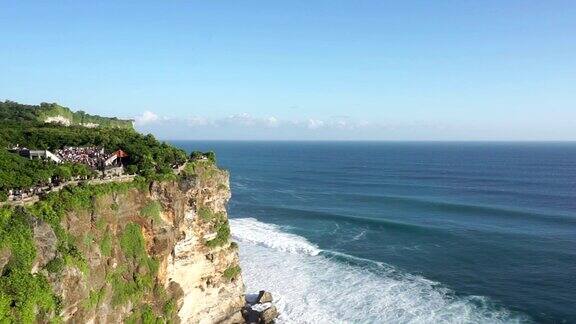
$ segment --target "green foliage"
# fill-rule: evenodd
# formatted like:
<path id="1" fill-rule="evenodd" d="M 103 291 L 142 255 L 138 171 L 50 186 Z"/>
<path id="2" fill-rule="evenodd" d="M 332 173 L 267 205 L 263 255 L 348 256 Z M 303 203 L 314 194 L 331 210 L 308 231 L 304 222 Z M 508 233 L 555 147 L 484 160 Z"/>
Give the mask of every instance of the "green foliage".
<path id="1" fill-rule="evenodd" d="M 138 172 L 138 167 L 135 165 L 132 164 L 127 166 L 125 172 L 126 170 L 126 173 L 130 174 L 134 174 Z"/>
<path id="2" fill-rule="evenodd" d="M 117 270 L 111 273 L 108 279 L 113 289 L 112 303 L 116 306 L 122 305 L 129 301 L 137 302 L 145 293 L 150 291 L 153 287 L 153 279 L 152 274 L 148 273 L 144 274 L 127 272 L 125 267 L 119 267 Z"/>
<path id="3" fill-rule="evenodd" d="M 233 266 L 231 266 L 226 269 L 223 273 L 223 276 L 229 280 L 231 280 L 235 278 L 240 274 L 241 270 L 241 268 L 237 265 Z"/>
<path id="4" fill-rule="evenodd" d="M 176 305 L 174 301 L 175 300 L 169 299 L 164 305 L 163 310 L 163 314 L 165 318 L 169 319 L 173 318 L 176 313 Z"/>
<path id="5" fill-rule="evenodd" d="M 29 188 L 38 185 L 48 185 L 53 177 L 63 180 L 68 180 L 74 177 L 80 177 L 85 178 L 93 176 L 93 172 L 87 166 L 79 164 L 71 164 L 69 163 L 57 165 L 49 161 L 35 160 L 31 160 L 20 156 L 14 153 L 10 153 L 6 150 L 0 149 L 0 186 L 0 192 L 7 192 L 8 189 L 16 189 Z"/>
<path id="6" fill-rule="evenodd" d="M 126 226 L 120 237 L 120 245 L 124 253 L 127 258 L 131 258 L 138 262 L 143 261 L 147 256 L 145 248 L 145 243 L 144 238 L 142 234 L 140 225 L 133 223 L 131 223 L 126 225 Z"/>
<path id="7" fill-rule="evenodd" d="M 60 257 L 56 257 L 47 263 L 45 267 L 46 270 L 51 273 L 59 273 L 63 270 L 65 265 L 65 261 L 61 258 Z"/>
<path id="8" fill-rule="evenodd" d="M 94 309 L 104 297 L 105 293 L 105 289 L 104 287 L 98 290 L 94 290 L 90 291 L 88 299 L 84 301 L 84 307 L 89 310 Z"/>
<path id="9" fill-rule="evenodd" d="M 48 184 L 55 171 L 55 165 L 51 163 L 43 161 L 26 159 L 16 154 L 7 152 L 6 150 L 0 149 L 0 191 L 6 192 L 10 189 L 15 189 L 28 188 L 38 184 L 39 185 Z"/>
<path id="10" fill-rule="evenodd" d="M 37 120 L 37 116 L 35 112 L 37 106 L 27 105 L 21 104 L 8 100 L 4 102 L 0 102 L 0 121 L 28 122 L 32 122 Z"/>
<path id="11" fill-rule="evenodd" d="M 10 268 L 0 279 L 0 290 L 4 295 L 3 299 L 9 299 L 10 309 L 7 318 L 16 322 L 31 323 L 36 321 L 36 308 L 42 312 L 47 312 L 54 311 L 56 307 L 56 299 L 53 294 L 50 285 L 44 276 L 40 274 L 31 274 L 30 269 Z"/>
<path id="12" fill-rule="evenodd" d="M 131 128 L 120 128 L 100 127 L 95 129 L 77 126 L 65 127 L 58 125 L 40 123 L 37 118 L 32 118 L 36 114 L 44 114 L 43 108 L 36 106 L 26 106 L 11 102 L 0 103 L 0 148 L 19 144 L 28 148 L 53 150 L 67 146 L 100 146 L 110 152 L 121 149 L 129 155 L 129 164 L 135 166 L 128 169 L 131 173 L 136 172 L 150 179 L 159 174 L 172 174 L 172 165 L 182 165 L 187 159 L 187 154 L 182 150 L 157 140 L 151 135 L 143 135 L 138 133 Z M 0 163 L 3 167 L 0 173 L 0 183 L 4 183 L 2 174 L 6 173 L 6 177 L 10 179 L 16 179 L 21 170 L 10 171 L 17 167 L 12 163 L 10 168 L 5 168 L 0 154 Z M 29 185 L 19 184 L 20 187 L 30 186 L 38 182 L 33 180 Z M 18 109 L 25 109 L 27 113 L 19 113 Z M 6 188 L 19 188 L 11 184 Z M 21 169 L 35 169 L 26 167 Z"/>
<path id="13" fill-rule="evenodd" d="M 213 248 L 216 247 L 225 245 L 228 241 L 230 237 L 230 228 L 228 222 L 229 221 L 225 221 L 219 224 L 218 224 L 216 228 L 217 234 L 215 238 L 211 240 L 206 242 L 206 246 Z"/>
<path id="14" fill-rule="evenodd" d="M 102 255 L 107 256 L 107 257 L 111 255 L 112 249 L 112 239 L 111 235 L 108 231 L 104 233 L 104 237 L 102 239 L 100 243 L 100 248 Z"/>
<path id="15" fill-rule="evenodd" d="M 205 153 L 204 154 L 208 160 L 212 162 L 214 164 L 218 163 L 217 162 L 216 160 L 216 156 L 215 152 L 211 151 Z"/>
<path id="16" fill-rule="evenodd" d="M 52 192 L 40 201 L 26 209 L 34 216 L 45 221 L 51 225 L 58 238 L 58 250 L 64 264 L 76 267 L 87 275 L 89 271 L 88 264 L 77 246 L 77 240 L 68 234 L 60 225 L 63 218 L 67 212 L 93 209 L 95 198 L 107 194 L 114 192 L 125 192 L 132 188 L 137 188 L 141 185 L 138 182 L 112 183 L 90 186 L 69 186 L 57 192 Z M 111 247 L 111 241 L 105 238 L 99 243 L 103 253 L 110 253 Z M 85 244 L 90 244 L 94 238 L 87 235 L 79 242 Z"/>
<path id="17" fill-rule="evenodd" d="M 194 151 L 190 154 L 190 158 L 194 161 L 196 161 L 206 159 L 211 162 L 211 163 L 216 164 L 216 156 L 214 152 L 213 151 L 205 152 L 198 151 Z"/>
<path id="18" fill-rule="evenodd" d="M 205 221 L 210 221 L 215 220 L 213 221 L 218 221 L 224 218 L 226 216 L 222 213 L 215 213 L 210 209 L 206 207 L 200 207 L 197 213 L 200 218 Z"/>
<path id="19" fill-rule="evenodd" d="M 132 129 L 132 123 L 127 120 L 121 120 L 116 118 L 112 118 L 90 115 L 82 111 L 72 112 L 69 108 L 61 106 L 55 103 L 41 103 L 39 108 L 35 109 L 34 112 L 38 120 L 42 122 L 49 117 L 61 116 L 68 119 L 73 125 L 92 124 L 98 124 L 98 127 L 123 128 L 128 129 Z"/>
<path id="20" fill-rule="evenodd" d="M 45 277 L 40 274 L 31 274 L 32 264 L 36 256 L 36 250 L 33 240 L 32 230 L 28 222 L 29 215 L 24 208 L 0 208 L 0 248 L 8 248 L 11 252 L 11 257 L 0 277 L 0 321 L 6 321 L 30 323 L 36 321 L 36 308 L 42 312 L 49 312 L 56 309 L 56 299 Z"/>
<path id="21" fill-rule="evenodd" d="M 128 260 L 132 262 L 133 267 L 140 269 L 137 273 L 133 273 L 131 276 L 127 277 L 126 269 L 120 269 L 112 274 L 109 281 L 110 281 L 114 290 L 113 301 L 114 305 L 121 305 L 130 300 L 136 300 L 141 297 L 144 293 L 151 290 L 154 285 L 154 280 L 159 266 L 159 262 L 148 256 L 146 250 L 145 244 L 140 225 L 133 223 L 129 223 L 125 228 L 120 237 L 120 245 L 124 254 Z"/>
<path id="22" fill-rule="evenodd" d="M 141 316 L 142 322 L 144 324 L 155 324 L 156 322 L 156 317 L 153 312 L 151 307 L 149 305 L 145 305 L 142 311 L 142 318 Z"/>
<path id="23" fill-rule="evenodd" d="M 147 324 L 162 324 L 166 322 L 160 317 L 155 315 L 154 311 L 150 305 L 146 304 L 139 309 L 136 309 L 125 321 L 126 324 L 134 324 L 138 323 Z"/>
<path id="24" fill-rule="evenodd" d="M 196 171 L 195 168 L 196 163 L 191 161 L 187 163 L 181 173 L 182 176 L 186 176 L 191 177 L 196 175 Z"/>
<path id="25" fill-rule="evenodd" d="M 145 288 L 138 285 L 138 282 L 132 278 L 127 279 L 123 277 L 123 272 L 127 269 L 120 267 L 111 274 L 108 281 L 109 281 L 113 289 L 112 303 L 116 306 L 124 304 L 131 300 L 136 300 L 141 297 Z"/>
<path id="26" fill-rule="evenodd" d="M 162 208 L 161 204 L 157 201 L 152 201 L 148 203 L 140 210 L 140 215 L 146 218 L 151 218 L 155 220 L 156 221 L 160 221 L 160 214 L 162 210 Z"/>

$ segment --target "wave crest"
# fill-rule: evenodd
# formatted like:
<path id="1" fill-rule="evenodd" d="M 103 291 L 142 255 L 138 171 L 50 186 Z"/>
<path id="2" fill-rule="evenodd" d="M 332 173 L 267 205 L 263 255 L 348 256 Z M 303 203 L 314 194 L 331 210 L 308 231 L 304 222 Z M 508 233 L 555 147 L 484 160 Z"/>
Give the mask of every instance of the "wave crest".
<path id="1" fill-rule="evenodd" d="M 232 230 L 232 236 L 236 241 L 255 244 L 275 249 L 280 251 L 292 253 L 304 253 L 313 256 L 318 255 L 321 251 L 317 246 L 309 242 L 303 237 L 281 231 L 280 226 L 260 222 L 253 218 L 243 218 L 241 219 L 230 219 L 230 223 Z"/>

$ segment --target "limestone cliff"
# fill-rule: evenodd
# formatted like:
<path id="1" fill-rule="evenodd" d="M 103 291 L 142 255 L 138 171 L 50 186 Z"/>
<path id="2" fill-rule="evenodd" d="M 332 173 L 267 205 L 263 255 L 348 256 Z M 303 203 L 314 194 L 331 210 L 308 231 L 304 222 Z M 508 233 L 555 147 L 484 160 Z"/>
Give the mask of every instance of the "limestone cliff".
<path id="1" fill-rule="evenodd" d="M 13 211 L 26 219 L 31 228 L 35 254 L 31 267 L 32 276 L 42 282 L 44 277 L 49 285 L 54 303 L 35 302 L 37 306 L 30 309 L 13 305 L 10 315 L 18 321 L 32 318 L 40 323 L 56 319 L 72 323 L 160 322 L 187 323 L 243 322 L 240 311 L 244 303 L 244 288 L 240 273 L 237 246 L 231 242 L 226 209 L 230 194 L 228 172 L 216 168 L 211 162 L 198 162 L 191 165 L 177 179 L 157 182 L 81 187 L 71 189 L 29 208 Z M 7 245 L 0 250 L 0 270 L 7 272 L 16 246 Z M 16 295 L 13 304 L 17 304 Z"/>

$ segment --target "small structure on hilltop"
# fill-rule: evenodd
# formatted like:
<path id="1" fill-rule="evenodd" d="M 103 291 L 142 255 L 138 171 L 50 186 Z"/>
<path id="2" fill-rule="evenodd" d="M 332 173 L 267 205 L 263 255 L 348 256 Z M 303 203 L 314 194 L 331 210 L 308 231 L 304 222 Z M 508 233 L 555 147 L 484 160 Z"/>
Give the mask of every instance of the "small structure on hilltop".
<path id="1" fill-rule="evenodd" d="M 50 160 L 56 163 L 62 163 L 61 159 L 51 152 L 47 150 L 33 150 L 26 148 L 22 148 L 18 146 L 15 147 L 9 150 L 9 152 L 16 153 L 23 157 L 31 159 L 45 159 Z"/>
<path id="2" fill-rule="evenodd" d="M 102 172 L 104 177 L 110 177 L 119 176 L 124 174 L 124 167 L 128 164 L 129 158 L 128 154 L 122 150 L 117 150 L 104 161 Z"/>
<path id="3" fill-rule="evenodd" d="M 104 163 L 104 167 L 111 166 L 123 166 L 127 165 L 129 155 L 125 152 L 122 150 L 116 150 Z"/>

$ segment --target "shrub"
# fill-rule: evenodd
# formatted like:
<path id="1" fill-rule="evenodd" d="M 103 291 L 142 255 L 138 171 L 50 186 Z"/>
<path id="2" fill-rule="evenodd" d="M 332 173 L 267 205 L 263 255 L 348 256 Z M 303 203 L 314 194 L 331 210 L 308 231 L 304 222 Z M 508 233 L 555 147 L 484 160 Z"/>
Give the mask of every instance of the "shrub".
<path id="1" fill-rule="evenodd" d="M 140 225 L 133 223 L 131 223 L 126 225 L 126 226 L 120 237 L 120 245 L 124 253 L 127 258 L 131 258 L 138 263 L 143 260 L 147 257 L 145 247 L 145 242 L 142 234 Z"/>
<path id="2" fill-rule="evenodd" d="M 163 308 L 163 314 L 166 319 L 170 319 L 174 316 L 176 311 L 176 307 L 175 302 L 171 299 L 166 302 Z"/>
<path id="3" fill-rule="evenodd" d="M 225 278 L 226 278 L 229 280 L 236 278 L 241 271 L 241 268 L 237 265 L 233 266 L 231 266 L 226 269 L 223 274 Z"/>
<path id="4" fill-rule="evenodd" d="M 151 218 L 155 220 L 156 221 L 160 221 L 160 214 L 162 210 L 162 208 L 161 204 L 157 201 L 152 201 L 148 203 L 140 210 L 140 215 L 146 218 Z"/>
<path id="5" fill-rule="evenodd" d="M 60 273 L 63 269 L 65 265 L 65 261 L 61 258 L 60 257 L 56 257 L 48 262 L 45 267 L 46 270 L 51 273 Z"/>
<path id="6" fill-rule="evenodd" d="M 111 255 L 112 247 L 112 240 L 111 236 L 109 232 L 105 232 L 104 236 L 101 241 L 100 244 L 100 248 L 102 255 L 107 256 L 107 257 Z"/>
<path id="7" fill-rule="evenodd" d="M 84 305 L 85 308 L 89 310 L 94 309 L 103 298 L 105 293 L 105 289 L 104 287 L 98 290 L 92 290 L 89 292 L 89 296 L 87 300 L 85 300 Z"/>
<path id="8" fill-rule="evenodd" d="M 135 165 L 131 164 L 126 167 L 126 172 L 129 174 L 134 174 L 138 171 L 138 167 Z"/>
<path id="9" fill-rule="evenodd" d="M 155 276 L 158 270 L 159 262 L 147 255 L 144 238 L 142 234 L 140 225 L 133 223 L 129 223 L 125 228 L 120 237 L 120 245 L 124 254 L 128 260 L 132 261 L 134 266 L 145 266 L 146 271 L 142 272 L 134 273 L 127 278 L 125 275 L 127 272 L 126 268 L 119 268 L 109 276 L 109 281 L 114 289 L 113 300 L 113 305 L 120 305 L 125 303 L 130 300 L 135 301 L 153 288 Z"/>
<path id="10" fill-rule="evenodd" d="M 215 238 L 211 240 L 206 242 L 207 246 L 212 248 L 225 245 L 228 241 L 230 236 L 230 228 L 227 220 L 217 226 L 217 234 Z"/>

